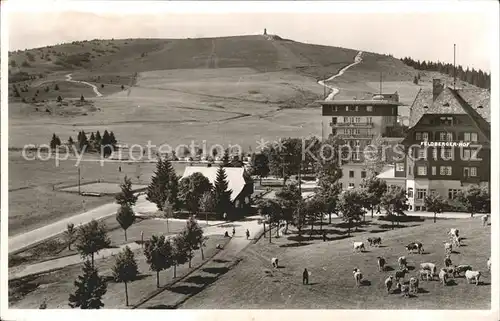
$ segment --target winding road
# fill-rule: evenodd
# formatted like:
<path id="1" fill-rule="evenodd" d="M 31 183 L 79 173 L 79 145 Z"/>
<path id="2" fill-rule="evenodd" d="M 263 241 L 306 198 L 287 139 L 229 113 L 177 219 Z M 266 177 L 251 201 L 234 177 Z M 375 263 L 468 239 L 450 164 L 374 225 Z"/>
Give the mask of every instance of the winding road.
<path id="1" fill-rule="evenodd" d="M 358 64 L 362 61 L 362 51 L 360 51 L 355 57 L 353 63 L 345 67 L 338 72 L 338 73 L 327 79 L 318 81 L 318 85 L 319 84 L 328 88 L 333 91 L 327 96 L 325 100 L 333 100 L 334 96 L 338 94 L 339 90 L 339 89 L 328 85 L 325 83 L 331 81 L 336 78 L 342 75 L 350 68 Z"/>
<path id="2" fill-rule="evenodd" d="M 83 81 L 72 80 L 72 74 L 67 74 L 66 77 L 66 81 L 71 82 L 77 83 L 81 83 L 86 85 L 91 86 L 97 97 L 101 97 L 103 96 L 98 90 L 97 86 L 96 86 L 93 84 Z"/>

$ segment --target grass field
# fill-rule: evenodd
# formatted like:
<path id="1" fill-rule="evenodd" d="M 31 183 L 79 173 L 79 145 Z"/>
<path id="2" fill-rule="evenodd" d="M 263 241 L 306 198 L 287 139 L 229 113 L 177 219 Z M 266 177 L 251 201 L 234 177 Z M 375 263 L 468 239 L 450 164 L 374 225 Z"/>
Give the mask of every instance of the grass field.
<path id="1" fill-rule="evenodd" d="M 93 183 L 87 184 L 80 186 L 80 188 L 76 186 L 61 188 L 60 191 L 78 193 L 79 189 L 83 193 L 87 193 L 110 194 L 116 194 L 121 191 L 119 183 L 111 183 L 99 182 L 97 183 Z M 131 187 L 133 191 L 135 191 L 146 188 L 148 185 L 141 185 L 133 184 Z"/>
<path id="2" fill-rule="evenodd" d="M 417 226 L 401 228 L 393 230 L 380 226 L 363 227 L 364 232 L 356 232 L 353 237 L 343 239 L 343 232 L 339 232 L 337 225 L 324 227 L 329 230 L 330 237 L 340 234 L 341 240 L 322 242 L 318 236 L 312 241 L 305 240 L 301 245 L 294 241 L 295 235 L 274 239 L 271 245 L 265 238 L 247 248 L 242 255 L 243 261 L 209 287 L 186 302 L 181 308 L 237 308 L 338 309 L 490 309 L 490 274 L 486 268 L 486 262 L 490 254 L 490 229 L 482 227 L 479 219 L 461 219 L 459 220 L 440 220 L 436 223 L 427 221 Z M 455 250 L 451 257 L 454 264 L 470 264 L 473 268 L 483 272 L 484 277 L 480 286 L 468 285 L 463 277 L 450 281 L 448 286 L 444 286 L 437 281 L 421 281 L 418 295 L 406 299 L 397 294 L 386 294 L 384 281 L 392 272 L 379 272 L 376 263 L 376 256 L 384 256 L 391 268 L 397 268 L 397 258 L 402 255 L 407 255 L 411 276 L 415 275 L 421 262 L 435 262 L 439 269 L 443 264 L 444 254 L 443 241 L 448 239 L 446 232 L 452 227 L 458 228 L 465 239 L 464 246 Z M 353 253 L 352 245 L 354 241 L 365 240 L 368 236 L 381 236 L 383 245 L 379 248 L 367 248 L 366 253 Z M 403 246 L 413 241 L 421 241 L 424 245 L 425 253 L 421 255 L 415 254 L 407 254 Z M 358 288 L 355 284 L 352 272 L 356 266 L 363 272 L 364 285 Z M 309 285 L 302 285 L 302 272 L 305 267 L 310 271 Z M 277 257 L 282 267 L 276 270 L 272 269 L 270 262 L 271 257 Z"/>

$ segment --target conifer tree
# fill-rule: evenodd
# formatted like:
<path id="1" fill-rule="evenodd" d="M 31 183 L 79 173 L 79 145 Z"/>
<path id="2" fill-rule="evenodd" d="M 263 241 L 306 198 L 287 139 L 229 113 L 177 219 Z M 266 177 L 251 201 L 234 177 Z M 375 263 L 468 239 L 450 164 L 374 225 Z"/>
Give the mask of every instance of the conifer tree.
<path id="1" fill-rule="evenodd" d="M 71 308 L 90 309 L 99 309 L 105 306 L 101 299 L 107 291 L 107 285 L 104 278 L 100 277 L 96 268 L 87 260 L 84 264 L 83 269 L 83 275 L 79 276 L 77 280 L 75 280 L 74 284 L 76 288 L 75 293 L 69 295 L 69 305 Z"/>
<path id="2" fill-rule="evenodd" d="M 217 169 L 217 174 L 213 190 L 215 202 L 215 211 L 219 217 L 222 217 L 224 213 L 230 212 L 231 208 L 231 195 L 232 191 L 228 190 L 228 186 L 227 175 L 225 169 L 221 166 Z"/>

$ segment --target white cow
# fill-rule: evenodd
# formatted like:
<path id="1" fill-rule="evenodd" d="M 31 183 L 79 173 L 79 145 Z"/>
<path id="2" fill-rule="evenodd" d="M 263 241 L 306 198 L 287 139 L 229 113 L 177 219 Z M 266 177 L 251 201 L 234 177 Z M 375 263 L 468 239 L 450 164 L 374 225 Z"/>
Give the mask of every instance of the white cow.
<path id="1" fill-rule="evenodd" d="M 490 257 L 487 262 L 487 267 L 490 272 L 491 269 L 491 257 Z"/>
<path id="2" fill-rule="evenodd" d="M 475 280 L 476 286 L 479 285 L 479 279 L 481 275 L 481 272 L 479 271 L 473 271 L 469 270 L 465 272 L 465 276 L 467 280 L 467 282 L 469 285 L 471 280 Z"/>
<path id="3" fill-rule="evenodd" d="M 407 260 L 405 256 L 402 256 L 398 258 L 398 261 L 399 267 L 401 270 L 405 268 L 407 268 Z"/>
<path id="4" fill-rule="evenodd" d="M 278 268 L 278 258 L 272 258 L 271 261 L 272 265 L 274 268 Z"/>
<path id="5" fill-rule="evenodd" d="M 451 228 L 449 232 L 450 237 L 456 236 L 454 237 L 459 237 L 459 230 L 454 228 Z"/>
<path id="6" fill-rule="evenodd" d="M 361 285 L 362 275 L 361 271 L 357 268 L 356 267 L 353 271 L 354 278 L 357 286 L 360 286 Z"/>
<path id="7" fill-rule="evenodd" d="M 488 221 L 489 217 L 489 215 L 487 214 L 485 216 L 484 214 L 481 218 L 483 227 L 484 226 L 487 226 Z"/>
<path id="8" fill-rule="evenodd" d="M 421 263 L 420 265 L 421 269 L 430 271 L 433 274 L 431 275 L 436 275 L 436 270 L 437 272 L 436 265 L 434 263 L 430 263 L 426 262 L 428 263 Z"/>
<path id="9" fill-rule="evenodd" d="M 444 242 L 444 246 L 446 254 L 447 253 L 451 253 L 452 251 L 452 244 L 448 242 Z"/>
<path id="10" fill-rule="evenodd" d="M 448 275 L 445 269 L 441 269 L 439 273 L 439 278 L 440 282 L 444 285 L 448 285 L 447 284 Z"/>
<path id="11" fill-rule="evenodd" d="M 354 251 L 358 251 L 363 252 L 365 250 L 364 243 L 362 242 L 354 242 L 353 245 L 353 249 Z"/>
<path id="12" fill-rule="evenodd" d="M 419 283 L 419 282 L 418 278 L 412 277 L 411 277 L 409 281 L 410 288 L 410 292 L 415 293 L 415 294 L 418 293 Z"/>
<path id="13" fill-rule="evenodd" d="M 393 276 L 389 276 L 385 281 L 385 285 L 388 293 L 389 293 L 392 287 L 393 283 Z"/>
<path id="14" fill-rule="evenodd" d="M 419 272 L 420 277 L 423 281 L 424 279 L 424 278 L 428 281 L 433 279 L 433 276 L 431 272 L 432 271 L 421 269 Z"/>

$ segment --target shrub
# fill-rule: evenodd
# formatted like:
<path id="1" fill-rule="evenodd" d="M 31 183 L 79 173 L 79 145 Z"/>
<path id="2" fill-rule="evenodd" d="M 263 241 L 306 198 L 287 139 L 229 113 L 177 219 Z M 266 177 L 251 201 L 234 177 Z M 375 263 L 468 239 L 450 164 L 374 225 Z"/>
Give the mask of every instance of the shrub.
<path id="1" fill-rule="evenodd" d="M 28 63 L 29 62 L 25 60 L 24 62 L 23 60 L 22 67 L 28 67 L 32 66 Z"/>

